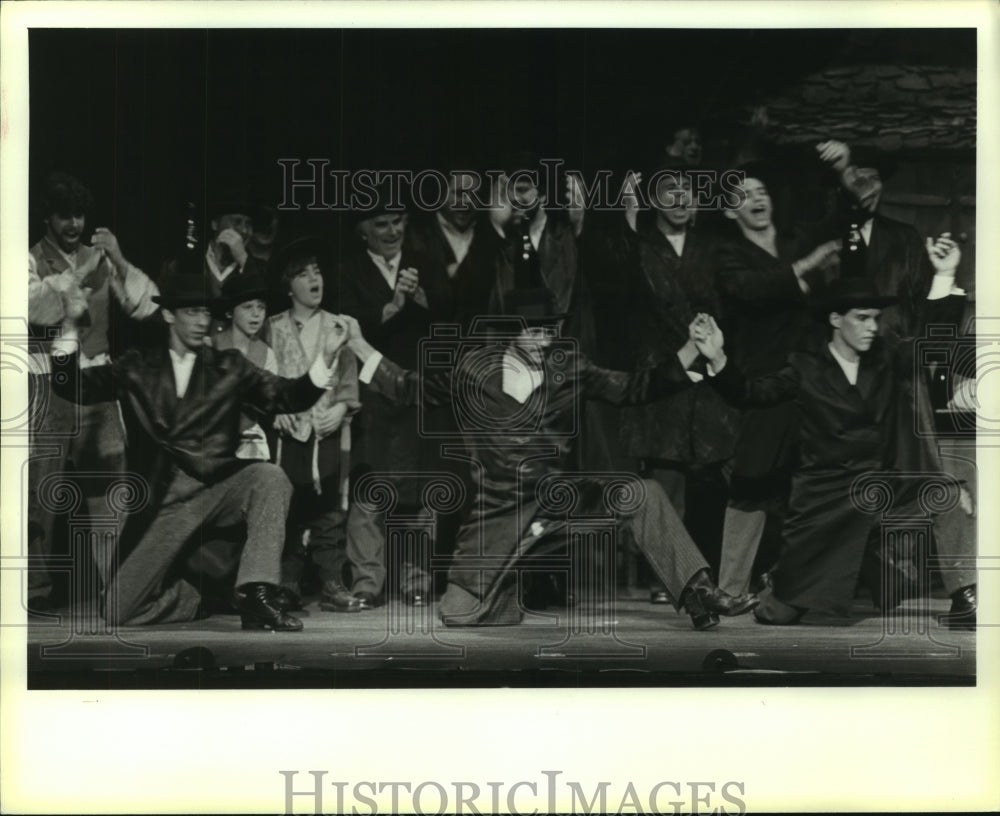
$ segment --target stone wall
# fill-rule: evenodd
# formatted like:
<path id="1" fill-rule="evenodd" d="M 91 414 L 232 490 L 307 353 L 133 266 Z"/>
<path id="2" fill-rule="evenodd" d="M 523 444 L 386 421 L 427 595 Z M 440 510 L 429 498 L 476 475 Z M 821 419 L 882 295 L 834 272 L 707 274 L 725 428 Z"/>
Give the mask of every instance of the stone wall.
<path id="1" fill-rule="evenodd" d="M 911 149 L 974 150 L 976 137 L 976 75 L 974 69 L 937 66 L 859 65 L 832 68 L 806 77 L 777 95 L 762 101 L 769 137 L 780 144 L 812 142 L 833 138 L 855 145 L 865 145 L 888 151 Z"/>

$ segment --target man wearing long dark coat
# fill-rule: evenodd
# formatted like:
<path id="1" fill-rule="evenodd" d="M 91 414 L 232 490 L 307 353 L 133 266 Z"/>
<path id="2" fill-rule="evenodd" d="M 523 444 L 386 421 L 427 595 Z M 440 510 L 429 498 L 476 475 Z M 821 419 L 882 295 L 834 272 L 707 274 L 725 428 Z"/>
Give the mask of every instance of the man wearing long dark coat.
<path id="1" fill-rule="evenodd" d="M 555 317 L 541 290 L 508 292 L 508 309 L 523 299 L 524 312 L 513 311 L 525 319 L 534 312 L 540 324 L 525 325 L 509 344 L 490 342 L 467 352 L 453 369 L 433 378 L 404 370 L 372 348 L 361 335 L 356 323 L 348 318 L 350 345 L 364 365 L 358 378 L 395 401 L 413 404 L 422 390 L 423 400 L 439 404 L 450 402 L 469 421 L 489 419 L 485 426 L 465 434 L 465 442 L 480 467 L 479 494 L 469 517 L 459 532 L 457 549 L 439 612 L 446 625 L 491 625 L 517 623 L 522 618 L 517 596 L 517 570 L 523 557 L 563 546 L 567 521 L 544 500 L 545 493 L 576 492 L 585 508 L 601 510 L 600 497 L 614 486 L 604 479 L 573 474 L 571 463 L 582 399 L 593 398 L 620 405 L 648 401 L 690 384 L 684 370 L 696 357 L 690 342 L 659 368 L 629 374 L 598 368 L 570 347 L 552 341 Z M 657 482 L 645 479 L 641 495 L 622 521 L 663 581 L 676 607 L 685 606 L 698 630 L 717 624 L 719 614 L 740 615 L 756 605 L 753 596 L 732 597 L 722 592 L 709 578 L 707 565 Z"/>
<path id="2" fill-rule="evenodd" d="M 852 484 L 865 473 L 893 470 L 904 448 L 923 441 L 901 434 L 900 412 L 913 404 L 901 402 L 900 386 L 913 372 L 911 344 L 877 336 L 880 309 L 895 303 L 894 297 L 880 296 L 869 281 L 842 278 L 831 284 L 824 309 L 832 327 L 831 340 L 817 348 L 793 352 L 783 370 L 749 380 L 736 364 L 728 364 L 718 328 L 697 348 L 708 358 L 713 371 L 712 384 L 730 400 L 739 405 L 790 404 L 798 415 L 799 464 L 793 475 L 788 514 L 783 527 L 784 550 L 771 574 L 773 585 L 763 592 L 756 618 L 762 623 L 793 624 L 809 610 L 844 617 L 850 610 L 873 520 L 852 498 Z M 950 570 L 942 574 L 953 594 L 975 583 L 975 572 Z M 927 305 L 947 315 L 956 299 L 935 294 Z M 955 554 L 965 540 L 960 535 L 956 541 L 938 541 L 940 551 Z M 915 499 L 910 495 L 897 498 L 901 503 Z M 950 512 L 965 512 L 960 506 Z"/>

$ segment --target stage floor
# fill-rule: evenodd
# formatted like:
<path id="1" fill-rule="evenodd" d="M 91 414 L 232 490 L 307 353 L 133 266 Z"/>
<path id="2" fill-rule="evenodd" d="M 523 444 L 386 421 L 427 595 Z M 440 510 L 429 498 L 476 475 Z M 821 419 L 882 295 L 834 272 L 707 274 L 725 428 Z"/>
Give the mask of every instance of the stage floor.
<path id="1" fill-rule="evenodd" d="M 81 609 L 28 623 L 28 688 L 324 688 L 514 686 L 883 685 L 975 685 L 976 637 L 974 632 L 951 632 L 937 624 L 937 616 L 948 610 L 947 599 L 911 599 L 885 619 L 873 611 L 870 602 L 858 600 L 850 619 L 838 625 L 812 623 L 789 627 L 763 626 L 750 615 L 723 619 L 716 629 L 694 632 L 687 616 L 639 597 L 616 601 L 614 608 L 555 608 L 531 614 L 517 627 L 443 628 L 433 607 L 413 608 L 398 603 L 352 615 L 321 611 L 313 601 L 302 614 L 304 630 L 293 634 L 242 630 L 237 615 L 218 615 L 188 624 L 126 628 L 108 634 L 103 621 Z"/>

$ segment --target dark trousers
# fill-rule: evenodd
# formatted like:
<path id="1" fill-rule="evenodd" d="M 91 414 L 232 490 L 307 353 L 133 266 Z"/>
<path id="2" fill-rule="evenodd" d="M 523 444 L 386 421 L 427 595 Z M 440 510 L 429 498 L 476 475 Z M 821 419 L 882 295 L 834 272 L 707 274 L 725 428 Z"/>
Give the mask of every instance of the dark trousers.
<path id="1" fill-rule="evenodd" d="M 27 554 L 33 558 L 69 553 L 65 524 L 66 514 L 55 509 L 61 503 L 59 483 L 69 481 L 78 487 L 85 503 L 77 512 L 93 516 L 106 516 L 110 513 L 104 493 L 112 478 L 124 471 L 124 434 L 117 402 L 107 402 L 84 406 L 71 403 L 54 394 L 48 386 L 48 377 L 32 374 L 30 386 L 33 419 L 28 474 L 28 520 L 34 524 Z M 38 566 L 28 570 L 29 597 L 51 597 L 53 590 L 52 576 L 44 566 Z M 99 565 L 106 563 L 111 553 L 94 551 L 93 556 Z"/>
<path id="2" fill-rule="evenodd" d="M 257 582 L 278 584 L 280 575 L 280 561 L 284 527 L 292 491 L 287 477 L 278 466 L 262 462 L 248 465 L 222 481 L 207 485 L 179 471 L 172 480 L 157 514 L 137 545 L 128 555 L 111 581 L 106 597 L 106 617 L 110 622 L 129 625 L 191 621 L 199 617 L 201 594 L 198 588 L 178 574 L 184 552 L 196 530 L 211 526 L 227 527 L 244 522 L 247 530 L 236 578 L 236 586 Z"/>
<path id="3" fill-rule="evenodd" d="M 312 484 L 294 486 L 286 527 L 286 535 L 282 563 L 282 584 L 297 592 L 303 591 L 303 582 L 309 580 L 311 568 L 321 585 L 330 582 L 343 583 L 345 567 L 348 561 L 346 546 L 346 524 L 348 514 L 341 509 L 338 474 L 334 473 L 321 481 L 319 494 Z"/>
<path id="4" fill-rule="evenodd" d="M 620 519 L 619 526 L 630 534 L 677 606 L 687 585 L 698 572 L 708 568 L 708 564 L 687 532 L 661 485 L 652 479 L 643 479 L 647 497 L 636 510 Z M 486 552 L 490 555 L 506 555 L 506 563 L 494 573 L 483 572 L 482 586 L 488 587 L 481 597 L 465 584 L 451 580 L 442 601 L 440 613 L 445 625 L 490 625 L 518 623 L 522 616 L 517 597 L 517 561 L 526 554 L 553 548 L 553 542 L 541 537 L 535 542 L 499 542 L 501 552 Z M 462 571 L 462 557 L 478 558 L 481 543 L 490 548 L 491 541 L 482 542 L 474 536 L 459 542 L 453 573 Z M 464 530 L 475 533 L 475 526 L 467 526 Z"/>

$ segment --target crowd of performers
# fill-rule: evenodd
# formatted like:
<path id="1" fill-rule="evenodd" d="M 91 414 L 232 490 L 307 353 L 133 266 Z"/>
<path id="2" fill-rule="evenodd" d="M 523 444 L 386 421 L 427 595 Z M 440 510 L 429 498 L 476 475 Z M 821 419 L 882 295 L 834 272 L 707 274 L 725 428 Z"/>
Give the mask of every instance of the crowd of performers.
<path id="1" fill-rule="evenodd" d="M 877 517 L 853 495 L 856 479 L 879 473 L 900 505 L 921 500 L 916 471 L 930 476 L 943 470 L 932 431 L 935 391 L 929 375 L 912 362 L 927 325 L 967 323 L 967 294 L 955 282 L 960 244 L 948 233 L 922 237 L 914 227 L 881 215 L 882 166 L 831 140 L 814 147 L 831 192 L 827 217 L 786 234 L 776 229 L 766 164 L 744 164 L 730 192 L 708 213 L 699 204 L 697 133 L 683 130 L 610 212 L 587 207 L 582 179 L 548 190 L 538 157 L 515 153 L 503 163 L 504 174 L 490 174 L 491 204 L 469 194 L 474 173 L 460 166 L 447 171 L 448 197 L 435 211 L 400 203 L 385 187 L 350 214 L 354 250 L 335 253 L 322 233 L 288 238 L 284 215 L 272 206 L 220 196 L 154 275 L 129 263 L 116 235 L 92 221 L 95 201 L 81 180 L 52 173 L 43 194 L 45 235 L 30 249 L 29 308 L 35 368 L 27 533 L 35 565 L 29 575 L 29 611 L 43 614 L 63 601 L 44 556 L 65 551 L 66 516 L 51 498 L 55 485 L 75 482 L 93 518 L 106 515 L 108 481 L 123 475 L 140 480 L 142 499 L 127 515 L 118 535 L 93 541 L 92 553 L 102 585 L 95 588 L 107 621 L 122 625 L 186 622 L 215 613 L 239 614 L 245 629 L 302 630 L 302 606 L 358 614 L 392 603 L 435 606 L 444 626 L 517 624 L 527 606 L 585 602 L 545 573 L 521 569 L 533 555 L 565 552 L 568 516 L 545 497 L 554 485 L 576 498 L 574 513 L 608 513 L 608 487 L 630 473 L 633 502 L 619 502 L 612 510 L 622 547 L 635 547 L 651 570 L 650 601 L 685 610 L 697 630 L 717 626 L 721 617 L 751 613 L 762 624 L 848 618 L 866 584 L 876 607 L 891 609 L 920 581 L 884 581 L 887 570 L 905 577 L 926 567 L 880 546 Z M 941 624 L 974 628 L 976 611 L 974 484 L 952 478 L 933 519 L 941 585 L 952 598 Z M 386 520 L 400 516 L 429 522 L 436 566 L 417 550 L 386 548 Z M 424 488 L 430 473 L 460 480 L 465 500 L 448 512 L 433 507 Z M 972 382 L 949 381 L 936 407 L 969 410 Z M 388 504 L 369 501 L 361 486 L 380 478 L 393 497 Z M 726 496 L 722 524 L 714 552 L 704 530 L 723 514 L 706 496 Z M 387 600 L 387 570 L 399 575 Z"/>

